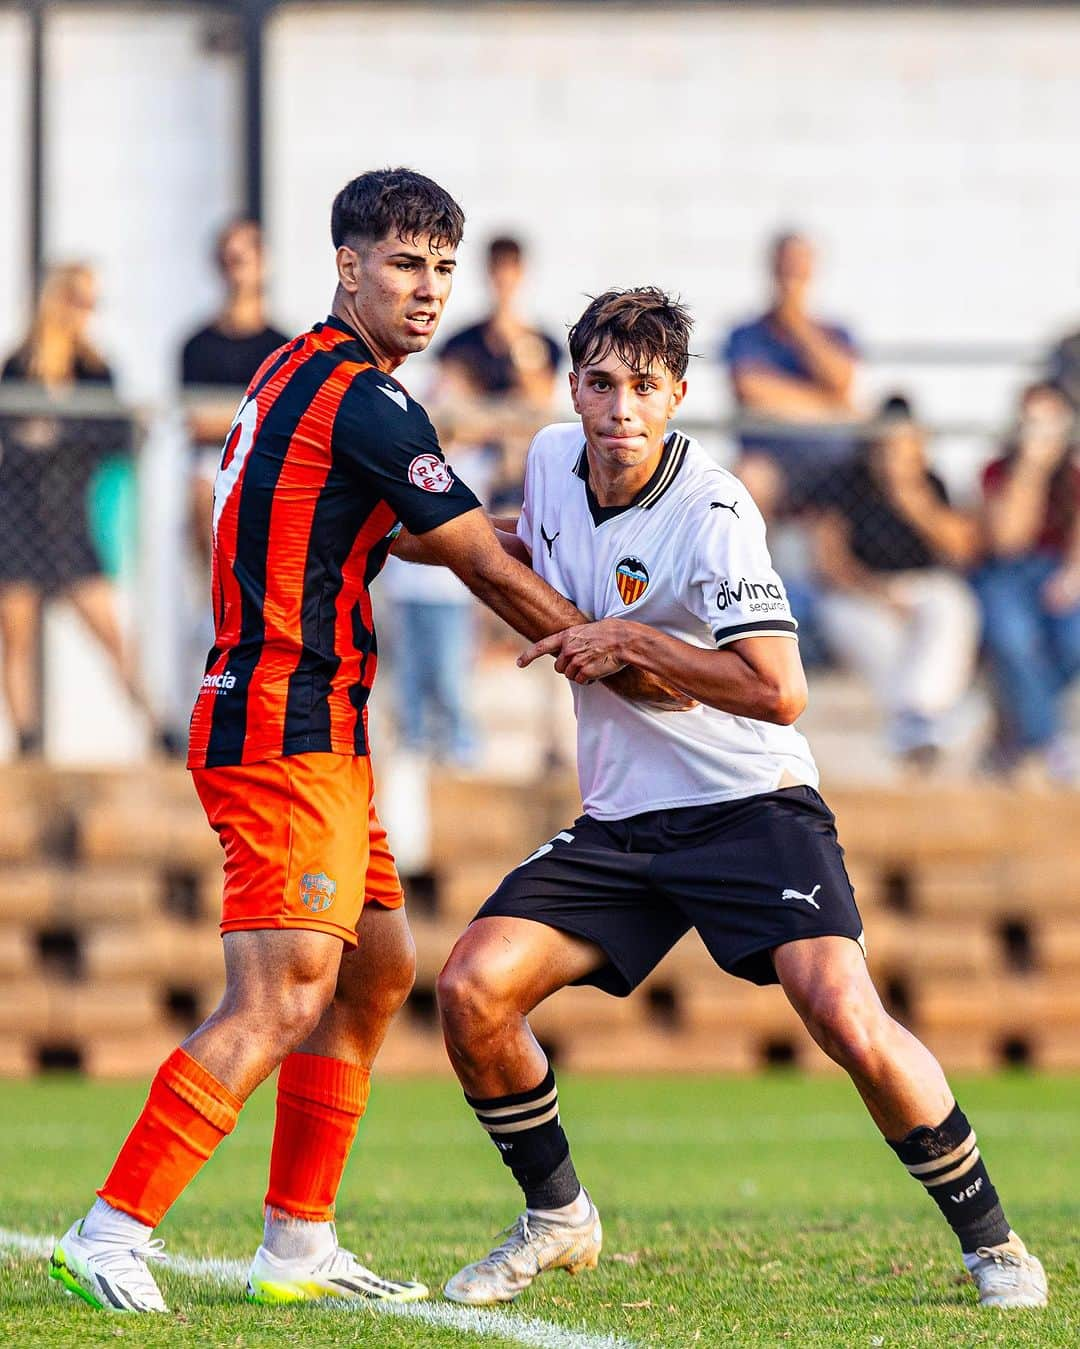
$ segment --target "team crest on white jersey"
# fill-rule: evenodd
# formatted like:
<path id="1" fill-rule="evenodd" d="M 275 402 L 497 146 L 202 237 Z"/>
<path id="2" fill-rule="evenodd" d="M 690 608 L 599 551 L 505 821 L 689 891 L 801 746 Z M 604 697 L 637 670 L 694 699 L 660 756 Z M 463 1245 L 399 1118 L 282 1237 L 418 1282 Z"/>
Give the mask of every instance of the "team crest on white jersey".
<path id="1" fill-rule="evenodd" d="M 640 599 L 649 585 L 650 575 L 646 564 L 637 557 L 628 556 L 620 559 L 616 564 L 615 577 L 619 594 L 625 605 L 630 606 Z"/>

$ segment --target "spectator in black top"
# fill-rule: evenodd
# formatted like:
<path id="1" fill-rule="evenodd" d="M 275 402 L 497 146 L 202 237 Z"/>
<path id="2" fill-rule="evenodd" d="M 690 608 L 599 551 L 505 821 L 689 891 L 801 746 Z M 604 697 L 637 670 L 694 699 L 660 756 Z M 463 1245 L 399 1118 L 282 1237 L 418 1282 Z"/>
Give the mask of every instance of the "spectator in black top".
<path id="1" fill-rule="evenodd" d="M 490 504 L 494 510 L 516 511 L 520 505 L 525 455 L 534 432 L 548 420 L 562 348 L 555 339 L 526 321 L 519 308 L 526 275 L 526 255 L 521 241 L 508 235 L 494 238 L 488 246 L 487 271 L 492 298 L 492 310 L 485 319 L 452 335 L 439 352 L 439 379 L 432 399 L 442 442 L 451 458 L 453 445 L 486 450 L 495 463 Z M 497 400 L 491 408 L 484 406 L 488 400 Z"/>
<path id="2" fill-rule="evenodd" d="M 87 334 L 97 297 L 97 281 L 91 268 L 81 262 L 55 266 L 45 279 L 31 327 L 23 342 L 4 364 L 1 379 L 35 387 L 49 402 L 44 414 L 6 417 L 0 429 L 0 630 L 3 636 L 3 688 L 21 756 L 37 755 L 42 748 L 38 638 L 42 601 L 47 598 L 66 597 L 107 652 L 133 701 L 149 718 L 159 744 L 171 752 L 173 738 L 157 726 L 138 677 L 134 650 L 122 633 L 113 584 L 106 576 L 89 526 L 88 495 L 93 472 L 104 455 L 131 447 L 131 420 L 121 416 L 91 417 L 64 407 L 64 396 L 76 386 L 112 389 L 112 373 Z"/>
<path id="3" fill-rule="evenodd" d="M 186 340 L 181 355 L 181 381 L 185 390 L 189 436 L 196 451 L 191 501 L 191 526 L 200 556 L 209 560 L 212 513 L 212 488 L 222 447 L 243 390 L 266 357 L 289 340 L 287 335 L 267 322 L 264 297 L 265 263 L 261 229 L 255 221 L 239 218 L 219 232 L 214 255 L 226 292 L 220 313 Z"/>
<path id="4" fill-rule="evenodd" d="M 525 252 L 519 240 L 504 235 L 490 241 L 487 268 L 493 303 L 491 312 L 485 319 L 452 335 L 441 349 L 440 360 L 444 386 L 464 395 L 519 399 L 542 407 L 551 401 L 561 352 L 558 342 L 530 324 L 520 315 L 519 304 L 525 277 Z"/>
<path id="5" fill-rule="evenodd" d="M 976 657 L 979 629 L 977 604 L 967 582 L 956 570 L 973 562 L 979 542 L 975 520 L 950 506 L 944 484 L 927 466 L 924 435 L 905 399 L 893 397 L 882 407 L 873 437 L 848 464 L 837 467 L 819 489 L 815 537 L 816 566 L 825 589 L 819 603 L 819 618 L 826 642 L 837 660 L 864 675 L 887 713 L 891 749 L 915 764 L 928 765 L 948 739 L 948 717 L 970 686 Z"/>

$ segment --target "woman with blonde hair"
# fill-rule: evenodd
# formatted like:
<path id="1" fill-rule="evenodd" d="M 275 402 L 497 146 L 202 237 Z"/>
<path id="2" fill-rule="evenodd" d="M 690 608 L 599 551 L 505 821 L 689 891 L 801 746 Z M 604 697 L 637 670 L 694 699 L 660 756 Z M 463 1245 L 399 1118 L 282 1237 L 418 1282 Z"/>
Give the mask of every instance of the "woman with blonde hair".
<path id="1" fill-rule="evenodd" d="M 41 413 L 7 418 L 0 424 L 0 620 L 3 688 L 21 757 L 37 755 L 42 749 L 41 675 L 37 664 L 42 601 L 60 597 L 68 599 L 112 660 L 133 701 L 150 717 L 158 742 L 167 747 L 171 737 L 158 730 L 139 681 L 133 652 L 122 633 L 113 584 L 107 577 L 89 528 L 88 495 L 94 470 L 105 452 L 113 452 L 130 442 L 131 424 L 125 417 L 92 418 L 64 413 L 64 397 L 78 387 L 112 390 L 112 372 L 89 336 L 89 323 L 97 302 L 97 278 L 88 263 L 70 262 L 54 266 L 44 279 L 35 313 L 25 339 L 3 365 L 0 379 L 35 386 L 48 405 Z"/>

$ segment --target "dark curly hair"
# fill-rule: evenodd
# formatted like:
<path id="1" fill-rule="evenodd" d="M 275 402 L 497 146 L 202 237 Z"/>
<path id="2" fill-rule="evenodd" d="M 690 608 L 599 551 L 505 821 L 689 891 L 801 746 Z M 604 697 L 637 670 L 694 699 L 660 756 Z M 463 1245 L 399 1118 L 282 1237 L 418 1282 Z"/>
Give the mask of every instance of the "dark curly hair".
<path id="1" fill-rule="evenodd" d="M 594 363 L 613 352 L 632 370 L 645 371 L 657 362 L 666 367 L 677 381 L 685 376 L 689 358 L 689 342 L 693 321 L 687 307 L 655 286 L 625 289 L 611 289 L 594 298 L 569 332 L 569 350 L 574 369 Z"/>
<path id="2" fill-rule="evenodd" d="M 399 167 L 369 171 L 355 178 L 339 191 L 334 200 L 331 213 L 331 236 L 335 248 L 348 243 L 372 243 L 391 235 L 413 242 L 428 238 L 436 249 L 455 247 L 461 242 L 464 225 L 464 212 L 448 192 L 428 177 L 406 168 Z"/>

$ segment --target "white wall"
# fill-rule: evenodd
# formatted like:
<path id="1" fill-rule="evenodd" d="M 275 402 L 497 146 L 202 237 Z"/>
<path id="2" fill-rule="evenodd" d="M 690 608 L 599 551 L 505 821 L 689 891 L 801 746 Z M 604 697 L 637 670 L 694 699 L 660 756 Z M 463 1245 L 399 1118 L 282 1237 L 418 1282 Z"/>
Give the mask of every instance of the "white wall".
<path id="1" fill-rule="evenodd" d="M 821 239 L 825 260 L 820 303 L 873 341 L 928 338 L 1041 342 L 1080 312 L 1080 12 L 1007 10 L 943 12 L 903 5 L 887 11 L 592 6 L 476 8 L 354 5 L 285 8 L 273 25 L 270 47 L 270 223 L 278 261 L 279 306 L 288 314 L 317 315 L 327 302 L 331 261 L 326 221 L 331 194 L 350 176 L 368 167 L 402 161 L 439 179 L 463 201 L 470 220 L 450 326 L 471 317 L 481 305 L 479 247 L 492 229 L 519 228 L 535 242 L 534 308 L 553 326 L 580 312 L 583 294 L 613 283 L 655 282 L 681 291 L 698 312 L 698 350 L 709 353 L 724 325 L 760 304 L 762 241 L 779 226 L 794 221 Z M 1016 372 L 986 380 L 923 379 L 933 414 L 998 413 L 1009 405 Z M 714 409 L 715 384 L 697 377 L 704 389 L 686 410 L 706 415 Z"/>
<path id="2" fill-rule="evenodd" d="M 181 6 L 152 10 L 59 9 L 48 18 L 47 194 L 48 257 L 88 257 L 101 268 L 103 293 L 98 332 L 128 396 L 139 399 L 162 397 L 174 381 L 180 339 L 216 302 L 217 292 L 209 255 L 213 234 L 244 200 L 240 173 L 237 70 L 230 56 L 208 54 L 200 45 L 206 18 Z"/>
<path id="3" fill-rule="evenodd" d="M 27 318 L 29 302 L 27 279 L 26 197 L 29 185 L 27 156 L 29 45 L 29 26 L 24 15 L 10 12 L 0 12 L 0 129 L 0 183 L 7 185 L 0 208 L 0 353 L 6 354 L 18 339 Z"/>

